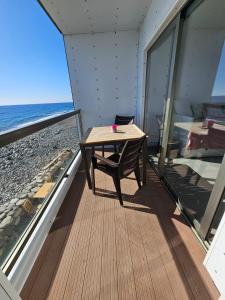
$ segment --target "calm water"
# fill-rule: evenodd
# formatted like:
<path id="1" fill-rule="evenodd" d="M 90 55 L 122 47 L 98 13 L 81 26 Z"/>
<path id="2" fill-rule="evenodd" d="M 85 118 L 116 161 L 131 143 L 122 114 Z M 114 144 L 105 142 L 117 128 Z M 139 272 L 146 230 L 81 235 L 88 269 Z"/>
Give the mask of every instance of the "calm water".
<path id="1" fill-rule="evenodd" d="M 70 111 L 74 109 L 72 101 L 65 103 L 60 103 L 40 104 L 18 105 L 0 106 L 0 132 L 12 129 L 19 127 L 23 125 L 29 124 L 38 120 L 46 118 L 53 115 L 56 115 Z"/>

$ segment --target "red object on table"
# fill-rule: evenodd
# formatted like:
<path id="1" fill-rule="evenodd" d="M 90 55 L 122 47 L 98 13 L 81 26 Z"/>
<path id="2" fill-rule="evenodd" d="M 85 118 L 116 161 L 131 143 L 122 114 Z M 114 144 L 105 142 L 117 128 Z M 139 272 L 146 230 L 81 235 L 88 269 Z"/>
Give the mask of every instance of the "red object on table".
<path id="1" fill-rule="evenodd" d="M 116 133 L 117 131 L 117 125 L 115 124 L 113 124 L 111 128 L 112 128 L 112 132 Z"/>

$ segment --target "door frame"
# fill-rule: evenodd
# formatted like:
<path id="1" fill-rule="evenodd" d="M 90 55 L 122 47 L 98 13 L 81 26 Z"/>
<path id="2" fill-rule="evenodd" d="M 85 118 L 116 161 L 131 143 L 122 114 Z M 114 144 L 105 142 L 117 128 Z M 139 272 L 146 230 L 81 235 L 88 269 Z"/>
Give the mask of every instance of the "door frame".
<path id="1" fill-rule="evenodd" d="M 12 285 L 11 283 L 2 271 L 0 268 L 0 295 L 5 297 L 4 298 L 4 299 L 11 300 L 22 300 L 18 293 Z"/>
<path id="2" fill-rule="evenodd" d="M 174 98 L 173 100 L 174 93 L 176 69 L 178 53 L 179 53 L 178 48 L 180 44 L 180 39 L 182 28 L 182 22 L 181 13 L 179 13 L 171 23 L 167 27 L 162 33 L 158 39 L 152 45 L 146 52 L 146 60 L 145 67 L 146 65 L 145 84 L 145 96 L 144 105 L 143 126 L 144 130 L 145 128 L 147 111 L 147 107 L 148 101 L 152 101 L 147 99 L 147 79 L 151 80 L 148 76 L 149 70 L 151 66 L 151 60 L 148 64 L 148 58 L 152 51 L 153 51 L 164 41 L 165 37 L 171 33 L 174 29 L 173 38 L 172 49 L 169 74 L 167 90 L 167 94 L 165 98 L 164 106 L 163 110 L 164 114 L 163 123 L 163 130 L 162 143 L 160 148 L 159 167 L 159 171 L 160 177 L 163 177 L 164 169 L 164 164 L 166 156 L 169 136 L 170 129 L 172 120 L 171 119 L 173 110 L 173 106 Z"/>
<path id="3" fill-rule="evenodd" d="M 220 203 L 222 200 L 223 195 L 225 188 L 225 179 L 224 181 L 225 175 L 225 153 L 223 159 L 223 160 L 220 166 L 218 174 L 212 191 L 207 205 L 206 210 L 202 219 L 199 230 L 199 235 L 200 233 L 201 238 L 205 240 L 213 220 Z"/>

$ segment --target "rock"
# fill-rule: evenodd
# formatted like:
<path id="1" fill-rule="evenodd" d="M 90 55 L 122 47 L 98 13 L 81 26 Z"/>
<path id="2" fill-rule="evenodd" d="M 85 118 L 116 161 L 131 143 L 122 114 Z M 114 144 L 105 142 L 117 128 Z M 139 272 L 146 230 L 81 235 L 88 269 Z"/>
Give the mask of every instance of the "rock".
<path id="1" fill-rule="evenodd" d="M 12 210 L 8 212 L 7 215 L 10 216 L 14 215 L 14 210 Z"/>
<path id="2" fill-rule="evenodd" d="M 11 204 L 15 204 L 19 199 L 20 198 L 13 198 L 10 202 Z"/>
<path id="3" fill-rule="evenodd" d="M 7 210 L 9 210 L 10 211 L 14 206 L 15 205 L 10 203 L 7 208 Z"/>
<path id="4" fill-rule="evenodd" d="M 21 217 L 19 215 L 16 219 L 14 224 L 17 226 L 19 224 Z"/>
<path id="5" fill-rule="evenodd" d="M 33 197 L 35 193 L 34 192 L 30 192 L 29 194 L 28 192 L 28 197 L 29 199 L 33 198 Z"/>
<path id="6" fill-rule="evenodd" d="M 63 166 L 63 162 L 59 161 L 60 162 L 57 162 L 56 166 L 58 167 L 56 168 L 61 168 Z"/>
<path id="7" fill-rule="evenodd" d="M 3 213 L 0 215 L 0 220 L 2 220 L 6 215 L 7 214 Z"/>
<path id="8" fill-rule="evenodd" d="M 7 242 L 3 239 L 0 239 L 0 248 L 4 247 L 6 243 Z"/>
<path id="9" fill-rule="evenodd" d="M 36 193 L 39 189 L 39 187 L 34 187 L 36 188 L 32 188 L 31 191 L 32 192 Z"/>
<path id="10" fill-rule="evenodd" d="M 20 200 L 15 204 L 18 206 L 22 206 L 26 199 L 22 199 Z"/>
<path id="11" fill-rule="evenodd" d="M 23 209 L 19 207 L 14 213 L 13 215 L 15 219 L 16 217 L 17 219 L 17 217 L 22 215 L 23 213 Z"/>
<path id="12" fill-rule="evenodd" d="M 19 198 L 22 199 L 26 198 L 27 196 L 28 195 L 24 193 L 20 195 Z"/>
<path id="13" fill-rule="evenodd" d="M 43 180 L 41 179 L 37 179 L 36 182 L 38 184 L 42 184 L 43 182 Z"/>
<path id="14" fill-rule="evenodd" d="M 2 256 L 4 252 L 4 249 L 2 248 L 0 248 L 0 256 Z"/>
<path id="15" fill-rule="evenodd" d="M 10 216 L 6 216 L 8 217 L 4 218 L 0 224 L 0 229 L 4 228 L 11 224 L 12 224 L 13 220 L 14 219 Z"/>
<path id="16" fill-rule="evenodd" d="M 4 212 L 5 211 L 5 207 L 0 207 L 0 214 Z"/>

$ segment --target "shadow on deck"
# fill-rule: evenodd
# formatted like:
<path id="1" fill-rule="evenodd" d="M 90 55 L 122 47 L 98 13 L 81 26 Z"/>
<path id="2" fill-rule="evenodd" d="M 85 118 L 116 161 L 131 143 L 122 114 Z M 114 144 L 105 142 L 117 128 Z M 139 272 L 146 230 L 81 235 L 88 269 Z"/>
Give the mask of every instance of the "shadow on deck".
<path id="1" fill-rule="evenodd" d="M 110 178 L 96 171 L 96 181 L 97 193 L 95 197 L 87 186 L 84 171 L 80 169 L 61 208 L 21 294 L 22 299 L 52 299 L 56 300 L 67 299 L 161 299 L 196 299 L 200 300 L 213 299 L 218 299 L 219 294 L 211 280 L 202 263 L 205 256 L 205 252 L 177 209 L 173 200 L 164 188 L 153 170 L 149 166 L 148 171 L 148 184 L 139 191 L 136 182 L 133 177 L 122 180 L 122 191 L 124 195 L 124 208 L 120 207 L 119 202 L 115 197 L 114 188 Z"/>

